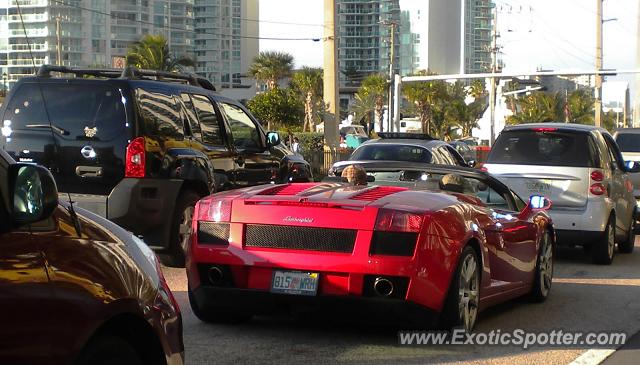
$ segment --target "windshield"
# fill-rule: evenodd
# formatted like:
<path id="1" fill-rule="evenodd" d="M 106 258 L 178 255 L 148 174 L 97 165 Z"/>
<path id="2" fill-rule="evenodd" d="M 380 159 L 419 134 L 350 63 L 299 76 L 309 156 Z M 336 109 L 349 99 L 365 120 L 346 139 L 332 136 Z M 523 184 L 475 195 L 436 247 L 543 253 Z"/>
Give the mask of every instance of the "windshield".
<path id="1" fill-rule="evenodd" d="M 615 138 L 617 143 L 619 147 L 622 152 L 640 152 L 640 134 L 624 133 L 619 133 Z"/>
<path id="2" fill-rule="evenodd" d="M 551 132 L 538 132 L 531 130 L 520 130 L 516 131 L 507 131 L 500 134 L 488 157 L 487 163 L 494 164 L 544 165 L 553 166 L 592 167 L 596 166 L 591 151 L 592 145 L 587 133 Z"/>
<path id="3" fill-rule="evenodd" d="M 362 146 L 355 150 L 349 160 L 383 160 L 394 161 L 415 162 L 432 163 L 432 154 L 428 149 L 416 146 L 396 144 L 373 144 Z"/>

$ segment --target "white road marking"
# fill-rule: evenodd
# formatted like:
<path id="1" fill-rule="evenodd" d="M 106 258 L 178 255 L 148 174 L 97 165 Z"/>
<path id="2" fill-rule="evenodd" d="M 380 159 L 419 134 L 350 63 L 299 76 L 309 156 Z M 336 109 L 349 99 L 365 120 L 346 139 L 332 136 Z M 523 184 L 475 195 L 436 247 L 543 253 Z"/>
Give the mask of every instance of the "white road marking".
<path id="1" fill-rule="evenodd" d="M 590 349 L 585 352 L 568 365 L 596 365 L 601 363 L 607 358 L 613 354 L 617 349 Z"/>

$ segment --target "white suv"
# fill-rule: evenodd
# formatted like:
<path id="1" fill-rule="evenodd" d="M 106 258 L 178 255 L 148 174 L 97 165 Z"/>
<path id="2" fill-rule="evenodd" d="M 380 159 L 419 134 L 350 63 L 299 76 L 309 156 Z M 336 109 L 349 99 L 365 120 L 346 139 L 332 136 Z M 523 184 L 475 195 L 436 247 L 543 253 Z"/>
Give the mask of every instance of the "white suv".
<path id="1" fill-rule="evenodd" d="M 497 139 L 484 166 L 487 171 L 505 183 L 523 198 L 532 195 L 543 195 L 549 197 L 553 204 L 549 212 L 556 228 L 558 244 L 583 245 L 592 255 L 593 262 L 599 264 L 611 264 L 616 242 L 621 253 L 630 253 L 634 248 L 636 204 L 633 192 L 633 186 L 628 173 L 637 171 L 638 167 L 629 168 L 625 163 L 616 142 L 604 128 L 574 124 L 545 123 L 513 126 L 505 128 Z"/>

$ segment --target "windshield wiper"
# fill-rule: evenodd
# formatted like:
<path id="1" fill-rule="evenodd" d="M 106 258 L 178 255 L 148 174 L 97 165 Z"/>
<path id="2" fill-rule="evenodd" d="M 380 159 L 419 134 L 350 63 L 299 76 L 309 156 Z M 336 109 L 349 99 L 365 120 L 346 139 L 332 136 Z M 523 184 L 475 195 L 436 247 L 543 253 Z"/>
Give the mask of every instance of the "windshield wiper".
<path id="1" fill-rule="evenodd" d="M 28 124 L 30 125 L 25 125 L 26 128 L 41 128 L 52 129 L 61 135 L 65 136 L 70 134 L 70 132 L 62 128 L 58 127 L 54 125 L 42 124 Z"/>

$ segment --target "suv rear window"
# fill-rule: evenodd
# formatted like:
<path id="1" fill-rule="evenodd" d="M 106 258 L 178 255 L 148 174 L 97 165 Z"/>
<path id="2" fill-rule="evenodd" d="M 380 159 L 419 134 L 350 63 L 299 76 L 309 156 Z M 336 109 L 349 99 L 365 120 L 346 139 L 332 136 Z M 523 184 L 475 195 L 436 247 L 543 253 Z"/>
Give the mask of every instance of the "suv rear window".
<path id="1" fill-rule="evenodd" d="M 499 136 L 488 157 L 487 163 L 498 164 L 509 164 L 532 165 L 587 167 L 596 167 L 593 144 L 587 133 L 558 131 L 554 132 L 539 132 L 532 130 L 503 131 Z"/>
<path id="2" fill-rule="evenodd" d="M 109 140 L 122 134 L 126 127 L 127 121 L 123 96 L 119 90 L 107 85 L 93 84 L 43 83 L 39 86 L 33 83 L 27 83 L 22 85 L 12 98 L 4 116 L 4 120 L 11 120 L 13 129 L 24 129 L 48 127 L 50 121 L 52 127 L 59 132 L 62 137 L 71 139 L 84 138 L 87 133 L 85 129 L 93 130 L 96 139 Z M 46 101 L 46 112 L 43 106 L 42 95 Z"/>
<path id="3" fill-rule="evenodd" d="M 640 152 L 640 134 L 625 133 L 621 133 L 616 136 L 616 141 L 619 147 L 622 152 Z"/>

